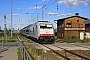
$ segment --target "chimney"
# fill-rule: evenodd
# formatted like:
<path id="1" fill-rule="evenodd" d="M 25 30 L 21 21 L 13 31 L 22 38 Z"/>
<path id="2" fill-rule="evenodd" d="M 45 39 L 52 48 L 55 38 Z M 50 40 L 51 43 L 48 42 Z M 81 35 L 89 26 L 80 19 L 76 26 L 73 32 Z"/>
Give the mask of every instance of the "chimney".
<path id="1" fill-rule="evenodd" d="M 77 16 L 79 16 L 79 13 L 74 14 Z"/>

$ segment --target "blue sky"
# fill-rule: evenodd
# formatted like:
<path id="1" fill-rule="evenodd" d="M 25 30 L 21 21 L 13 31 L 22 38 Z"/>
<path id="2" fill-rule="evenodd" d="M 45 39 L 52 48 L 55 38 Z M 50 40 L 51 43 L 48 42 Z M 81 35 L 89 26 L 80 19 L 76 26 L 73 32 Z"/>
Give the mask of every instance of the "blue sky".
<path id="1" fill-rule="evenodd" d="M 66 17 L 75 15 L 75 13 L 79 13 L 80 16 L 85 17 L 90 19 L 90 12 L 89 14 L 90 8 L 90 0 L 12 0 L 12 15 L 13 27 L 14 29 L 18 29 L 18 28 L 20 29 L 28 25 L 36 22 L 37 21 L 37 17 L 38 15 L 38 20 L 42 20 L 42 6 L 43 8 L 43 20 L 47 20 L 52 22 L 54 26 L 54 28 L 56 28 L 56 24 L 54 23 L 54 19 L 55 20 Z M 8 27 L 8 29 L 12 28 L 9 26 L 11 25 L 10 20 L 10 16 L 11 12 L 10 7 L 11 7 L 10 2 L 10 0 L 0 0 L 0 25 L 2 28 L 3 30 L 4 26 L 4 23 L 3 25 L 4 21 L 4 14 L 6 14 L 7 29 Z"/>

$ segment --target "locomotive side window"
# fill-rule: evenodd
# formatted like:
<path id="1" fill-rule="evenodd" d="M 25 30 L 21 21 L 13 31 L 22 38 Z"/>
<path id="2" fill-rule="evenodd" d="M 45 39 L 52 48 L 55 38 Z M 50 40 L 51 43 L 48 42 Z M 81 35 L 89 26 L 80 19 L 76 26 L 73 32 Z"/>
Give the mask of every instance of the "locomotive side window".
<path id="1" fill-rule="evenodd" d="M 34 26 L 33 28 L 33 35 L 34 33 Z"/>

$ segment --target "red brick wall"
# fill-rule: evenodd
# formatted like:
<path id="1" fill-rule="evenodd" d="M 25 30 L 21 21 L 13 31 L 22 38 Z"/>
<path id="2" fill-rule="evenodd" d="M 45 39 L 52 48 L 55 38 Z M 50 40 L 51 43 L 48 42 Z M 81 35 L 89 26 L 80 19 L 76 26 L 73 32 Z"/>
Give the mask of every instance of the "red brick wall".
<path id="1" fill-rule="evenodd" d="M 57 36 L 58 38 L 62 38 L 66 37 L 75 36 L 79 37 L 80 33 L 80 32 L 84 32 L 85 34 L 85 20 L 81 18 L 77 17 L 71 17 L 73 18 L 68 18 L 64 20 L 62 21 L 64 21 L 63 26 L 64 26 L 63 29 L 65 30 L 62 30 L 58 25 L 57 27 L 58 32 L 57 30 Z M 70 21 L 71 21 L 71 27 L 67 27 L 67 22 Z M 73 30 L 67 30 L 67 28 L 73 28 Z M 60 22 L 59 20 L 58 23 Z M 65 29 L 66 27 L 66 31 Z M 75 29 L 77 30 L 74 30 Z"/>

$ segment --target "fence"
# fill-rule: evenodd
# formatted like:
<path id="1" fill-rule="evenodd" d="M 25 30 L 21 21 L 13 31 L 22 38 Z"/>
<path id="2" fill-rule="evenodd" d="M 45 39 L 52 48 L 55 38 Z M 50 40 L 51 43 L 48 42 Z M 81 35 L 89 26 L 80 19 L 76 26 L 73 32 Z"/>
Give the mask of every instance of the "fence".
<path id="1" fill-rule="evenodd" d="M 23 43 L 20 39 L 19 37 L 18 37 L 20 50 L 22 55 L 22 60 L 33 60 L 33 59 L 28 52 L 25 47 Z"/>

